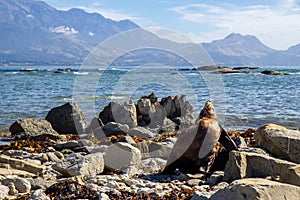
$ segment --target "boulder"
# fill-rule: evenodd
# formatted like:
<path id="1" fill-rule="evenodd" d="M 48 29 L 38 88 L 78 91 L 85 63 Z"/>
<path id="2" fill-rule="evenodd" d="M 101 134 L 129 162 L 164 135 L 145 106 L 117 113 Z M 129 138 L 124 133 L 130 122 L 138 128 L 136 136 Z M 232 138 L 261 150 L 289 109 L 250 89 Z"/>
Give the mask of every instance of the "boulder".
<path id="1" fill-rule="evenodd" d="M 279 176 L 279 181 L 282 182 L 298 186 L 300 186 L 300 166 L 294 163 L 279 159 L 274 158 L 266 155 L 254 153 L 238 151 L 231 151 L 229 155 L 229 159 L 227 163 L 225 168 L 223 181 L 230 182 L 234 180 L 240 179 L 248 177 L 249 178 L 263 178 L 269 176 L 275 177 Z"/>
<path id="2" fill-rule="evenodd" d="M 299 199 L 300 193 L 300 187 L 292 185 L 277 182 L 259 178 L 249 178 L 233 181 L 229 186 L 219 190 L 210 197 L 211 200 L 228 199 L 228 200 L 232 199 L 239 200 L 251 200 L 255 199 L 268 200 L 285 200 L 283 199 L 295 200 Z"/>
<path id="3" fill-rule="evenodd" d="M 156 135 L 149 130 L 143 127 L 139 127 L 141 126 L 137 127 L 136 127 L 129 130 L 128 134 L 131 136 L 135 136 L 139 138 L 151 138 L 155 136 Z"/>
<path id="4" fill-rule="evenodd" d="M 104 126 L 104 125 L 101 119 L 96 117 L 92 119 L 90 124 L 86 131 L 88 133 L 94 132 L 94 130 L 103 126 Z"/>
<path id="5" fill-rule="evenodd" d="M 102 133 L 98 131 L 98 129 L 96 129 L 97 131 L 94 132 L 96 138 L 101 139 L 103 138 L 103 136 L 102 134 L 104 133 L 106 137 L 113 136 L 111 135 L 127 134 L 129 130 L 129 126 L 125 124 L 122 124 L 114 122 L 110 122 L 106 124 L 102 127 Z"/>
<path id="6" fill-rule="evenodd" d="M 120 172 L 120 171 L 129 175 L 132 175 L 136 173 L 139 166 L 141 162 L 141 151 L 135 147 L 127 143 L 120 142 L 110 145 L 109 147 L 106 151 L 104 158 L 105 167 L 109 170 L 111 171 Z"/>
<path id="7" fill-rule="evenodd" d="M 104 125 L 110 122 L 116 122 L 122 124 L 127 124 L 130 128 L 138 126 L 137 125 L 137 115 L 136 108 L 135 104 L 131 101 L 126 102 L 125 101 L 123 105 L 118 102 L 114 101 L 110 103 L 109 104 L 109 105 L 104 108 L 99 114 L 99 120 L 100 118 Z"/>
<path id="8" fill-rule="evenodd" d="M 74 176 L 95 176 L 103 172 L 104 168 L 103 154 L 101 153 L 96 153 L 92 154 L 89 154 L 85 156 L 81 156 L 80 154 L 73 154 L 64 160 L 53 165 L 52 168 L 60 173 L 65 176 L 71 177 Z"/>
<path id="9" fill-rule="evenodd" d="M 10 176 L 2 180 L 2 185 L 4 185 L 8 186 L 13 184 L 14 185 L 16 190 L 20 193 L 29 193 L 31 189 L 31 185 L 29 181 L 23 178 L 22 178 L 15 176 Z"/>
<path id="10" fill-rule="evenodd" d="M 31 137 L 44 135 L 53 136 L 58 136 L 58 133 L 54 130 L 49 122 L 45 120 L 30 118 L 24 118 L 26 119 L 21 119 L 16 121 L 11 125 L 9 129 L 11 133 L 11 136 L 17 137 L 17 139 L 24 137 L 26 137 L 26 139 Z"/>
<path id="11" fill-rule="evenodd" d="M 19 159 L 12 158 L 8 156 L 2 154 L 1 156 L 0 154 L 0 163 L 5 163 L 9 164 L 9 165 L 12 169 L 16 169 L 25 171 L 36 175 L 40 175 L 44 173 L 46 169 L 46 167 L 42 165 L 41 165 L 31 162 Z"/>
<path id="12" fill-rule="evenodd" d="M 291 161 L 300 164 L 300 132 L 298 131 L 290 130 L 278 125 L 272 124 L 267 124 L 262 126 L 257 129 L 254 135 L 254 137 L 258 145 L 262 148 L 268 151 L 274 155 Z"/>
<path id="13" fill-rule="evenodd" d="M 60 134 L 79 134 L 83 133 L 87 123 L 85 118 L 82 112 L 76 103 L 67 103 L 63 105 L 58 107 L 53 108 L 49 111 L 46 117 L 46 120 L 50 122 L 54 130 L 55 130 Z"/>
<path id="14" fill-rule="evenodd" d="M 137 106 L 139 115 L 138 116 L 138 125 L 141 126 L 146 126 L 150 128 L 155 128 L 162 127 L 165 119 L 166 119 L 166 113 L 162 105 L 159 104 L 159 102 L 152 103 L 150 99 L 145 98 L 141 98 L 138 102 Z"/>
<path id="15" fill-rule="evenodd" d="M 179 117 L 187 116 L 192 114 L 193 108 L 192 106 L 186 98 L 186 95 L 182 95 L 180 96 L 169 96 L 165 98 L 162 98 L 161 102 L 160 103 L 164 108 L 166 112 L 167 117 L 171 119 L 171 120 L 176 118 Z"/>

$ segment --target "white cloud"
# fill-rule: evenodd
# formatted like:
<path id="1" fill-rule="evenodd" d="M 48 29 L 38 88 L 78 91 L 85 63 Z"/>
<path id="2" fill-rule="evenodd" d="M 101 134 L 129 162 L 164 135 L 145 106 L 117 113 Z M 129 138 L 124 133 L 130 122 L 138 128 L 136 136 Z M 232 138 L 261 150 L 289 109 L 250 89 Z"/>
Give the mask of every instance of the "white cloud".
<path id="1" fill-rule="evenodd" d="M 59 26 L 57 27 L 51 27 L 50 26 L 49 31 L 56 33 L 61 33 L 65 35 L 71 35 L 78 34 L 79 32 L 73 28 L 71 28 L 67 26 Z"/>
<path id="2" fill-rule="evenodd" d="M 300 10 L 297 6 L 297 1 L 293 0 L 288 0 L 286 3 L 276 7 L 272 7 L 268 5 L 240 6 L 226 6 L 228 7 L 215 6 L 204 4 L 191 4 L 183 6 L 174 7 L 170 9 L 180 15 L 179 20 L 186 21 L 198 24 L 197 27 L 203 27 L 197 35 L 196 29 L 189 35 L 196 40 L 206 39 L 206 41 L 221 38 L 233 32 L 238 32 L 244 34 L 251 34 L 256 36 L 269 46 L 278 49 L 285 49 L 292 45 L 299 43 L 300 26 Z"/>
<path id="3" fill-rule="evenodd" d="M 87 33 L 90 35 L 88 36 L 94 36 L 94 33 L 92 32 Z"/>

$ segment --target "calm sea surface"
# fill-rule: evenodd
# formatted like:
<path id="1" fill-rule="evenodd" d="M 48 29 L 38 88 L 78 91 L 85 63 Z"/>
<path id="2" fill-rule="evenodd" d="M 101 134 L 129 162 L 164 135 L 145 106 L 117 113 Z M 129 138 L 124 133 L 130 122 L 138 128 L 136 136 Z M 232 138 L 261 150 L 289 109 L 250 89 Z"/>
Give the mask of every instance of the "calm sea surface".
<path id="1" fill-rule="evenodd" d="M 196 116 L 207 99 L 211 99 L 217 110 L 220 120 L 225 128 L 237 129 L 254 128 L 266 123 L 274 123 L 295 129 L 300 129 L 300 67 L 262 67 L 247 74 L 226 74 L 222 75 L 212 74 L 208 71 L 183 70 L 183 67 L 146 67 L 112 67 L 108 68 L 90 67 L 73 67 L 74 72 L 54 73 L 57 67 L 44 67 L 34 66 L 35 72 L 21 72 L 22 67 L 0 67 L 0 130 L 7 128 L 17 119 L 28 117 L 45 118 L 49 109 L 71 101 L 77 102 L 89 120 L 96 115 L 112 100 L 117 100 L 121 102 L 132 99 L 135 103 L 142 96 L 147 95 L 153 92 L 160 98 L 171 95 L 186 94 L 188 99 L 193 105 Z M 260 74 L 260 72 L 269 69 L 286 72 L 290 74 L 273 76 Z"/>

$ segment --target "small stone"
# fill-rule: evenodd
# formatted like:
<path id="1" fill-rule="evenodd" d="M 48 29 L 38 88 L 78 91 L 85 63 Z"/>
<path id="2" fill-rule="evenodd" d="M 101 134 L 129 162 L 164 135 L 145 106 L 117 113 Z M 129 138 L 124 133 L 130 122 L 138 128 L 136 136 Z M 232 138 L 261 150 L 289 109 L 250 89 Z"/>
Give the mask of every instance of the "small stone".
<path id="1" fill-rule="evenodd" d="M 9 195 L 10 188 L 9 187 L 4 185 L 0 185 L 0 199 L 3 199 Z"/>
<path id="2" fill-rule="evenodd" d="M 37 189 L 39 190 L 36 190 L 32 192 L 30 197 L 29 200 L 50 200 L 50 196 L 49 198 L 42 189 Z"/>
<path id="3" fill-rule="evenodd" d="M 99 198 L 99 200 L 110 200 L 109 196 L 108 195 L 104 193 L 100 193 Z"/>
<path id="4" fill-rule="evenodd" d="M 209 177 L 207 181 L 210 186 L 213 186 L 217 184 L 222 181 L 222 180 L 224 176 L 224 172 L 222 171 L 217 171 L 215 172 Z"/>

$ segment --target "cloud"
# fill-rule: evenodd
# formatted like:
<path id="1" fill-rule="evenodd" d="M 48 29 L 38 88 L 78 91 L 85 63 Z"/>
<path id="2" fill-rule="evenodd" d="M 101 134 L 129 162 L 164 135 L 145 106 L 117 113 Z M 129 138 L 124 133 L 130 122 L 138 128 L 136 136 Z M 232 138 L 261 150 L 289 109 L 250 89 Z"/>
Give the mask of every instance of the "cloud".
<path id="1" fill-rule="evenodd" d="M 266 44 L 274 48 L 280 49 L 284 49 L 292 45 L 299 43 L 299 38 L 300 30 L 299 26 L 300 16 L 300 10 L 295 0 L 287 0 L 285 3 L 275 7 L 270 5 L 262 5 L 240 6 L 235 5 L 217 6 L 205 4 L 191 4 L 170 8 L 170 10 L 179 14 L 179 20 L 198 24 L 198 26 L 203 27 L 198 36 L 194 31 L 189 35 L 197 40 L 205 38 L 209 40 L 216 39 L 224 36 L 233 32 L 238 32 L 244 34 L 251 34 L 256 36 L 262 40 Z"/>
<path id="2" fill-rule="evenodd" d="M 73 28 L 71 28 L 67 26 L 59 26 L 57 27 L 50 27 L 49 30 L 51 32 L 57 33 L 61 33 L 65 35 L 74 35 L 79 33 L 78 31 Z"/>

